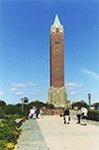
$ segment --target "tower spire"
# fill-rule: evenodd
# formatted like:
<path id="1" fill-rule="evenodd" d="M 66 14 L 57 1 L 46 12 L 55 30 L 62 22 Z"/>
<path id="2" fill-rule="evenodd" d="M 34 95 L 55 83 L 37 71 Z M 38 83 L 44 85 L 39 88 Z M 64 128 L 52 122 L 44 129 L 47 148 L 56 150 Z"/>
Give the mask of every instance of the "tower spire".
<path id="1" fill-rule="evenodd" d="M 60 25 L 61 27 L 61 25 L 58 15 L 56 14 L 53 26 L 55 26 L 57 29 Z"/>

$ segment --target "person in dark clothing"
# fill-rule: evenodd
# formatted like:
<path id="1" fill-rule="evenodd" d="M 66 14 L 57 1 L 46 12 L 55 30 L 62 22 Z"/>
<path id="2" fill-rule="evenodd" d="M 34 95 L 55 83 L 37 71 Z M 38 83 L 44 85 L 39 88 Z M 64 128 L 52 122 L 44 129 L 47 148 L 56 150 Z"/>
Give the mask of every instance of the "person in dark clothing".
<path id="1" fill-rule="evenodd" d="M 78 122 L 76 123 L 80 124 L 81 115 L 81 111 L 80 107 L 78 107 L 77 114 L 76 114 Z"/>
<path id="2" fill-rule="evenodd" d="M 64 119 L 64 124 L 69 124 L 70 122 L 70 112 L 68 108 L 67 107 L 64 111 L 64 115 L 63 113 Z"/>
<path id="3" fill-rule="evenodd" d="M 38 107 L 35 112 L 36 116 L 36 118 L 40 118 L 38 117 L 40 113 L 40 109 Z"/>

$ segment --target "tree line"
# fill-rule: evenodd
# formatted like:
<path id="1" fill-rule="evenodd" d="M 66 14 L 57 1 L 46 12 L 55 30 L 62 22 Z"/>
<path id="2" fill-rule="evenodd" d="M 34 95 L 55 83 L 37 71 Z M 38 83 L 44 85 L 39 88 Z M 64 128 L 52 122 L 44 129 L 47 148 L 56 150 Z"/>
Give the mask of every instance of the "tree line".
<path id="1" fill-rule="evenodd" d="M 22 116 L 27 116 L 29 113 L 29 111 L 33 105 L 34 106 L 41 108 L 44 107 L 49 109 L 53 109 L 54 107 L 54 105 L 42 102 L 43 101 L 36 100 L 29 103 L 29 101 L 27 97 L 25 97 L 21 99 L 22 101 L 22 103 L 14 104 L 5 104 L 7 103 L 3 100 L 0 100 L 0 119 L 4 118 L 6 115 L 15 114 Z M 74 103 L 70 104 L 70 108 L 73 109 L 76 107 L 80 107 L 85 106 L 87 108 L 89 108 L 89 106 L 85 101 L 81 100 L 80 101 L 72 102 Z M 98 102 L 91 105 L 95 107 L 95 108 L 99 107 L 99 103 Z"/>
<path id="2" fill-rule="evenodd" d="M 39 107 L 37 108 L 45 107 L 49 109 L 55 108 L 54 107 L 54 105 L 42 102 L 38 100 L 33 101 L 29 103 L 28 104 L 28 100 L 27 102 L 28 98 L 26 100 L 26 97 L 22 98 L 23 102 L 22 103 L 12 104 L 5 104 L 7 103 L 3 100 L 0 100 L 0 119 L 4 118 L 6 115 L 15 114 L 17 114 L 21 116 L 27 116 L 31 107 L 34 106 Z"/>

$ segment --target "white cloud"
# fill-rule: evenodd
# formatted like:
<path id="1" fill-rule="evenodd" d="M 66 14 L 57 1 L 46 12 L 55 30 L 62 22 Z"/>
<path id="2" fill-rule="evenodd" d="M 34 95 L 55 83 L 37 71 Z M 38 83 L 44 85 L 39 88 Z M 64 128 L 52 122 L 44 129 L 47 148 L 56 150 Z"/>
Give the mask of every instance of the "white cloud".
<path id="1" fill-rule="evenodd" d="M 66 87 L 67 86 L 79 87 L 82 85 L 78 83 L 68 82 L 70 83 L 66 83 Z"/>
<path id="2" fill-rule="evenodd" d="M 37 84 L 38 83 L 28 82 L 27 85 L 30 86 L 36 86 Z"/>
<path id="3" fill-rule="evenodd" d="M 65 84 L 67 89 L 73 90 L 75 87 L 81 87 L 82 85 L 78 83 L 77 83 L 70 82 Z"/>
<path id="4" fill-rule="evenodd" d="M 26 91 L 26 94 L 30 94 L 32 93 L 28 91 L 27 93 Z"/>
<path id="5" fill-rule="evenodd" d="M 17 96 L 22 96 L 23 94 L 23 92 L 19 91 L 18 91 L 14 94 Z"/>
<path id="6" fill-rule="evenodd" d="M 70 95 L 72 95 L 72 96 L 76 94 L 76 92 L 74 91 L 70 91 Z"/>
<path id="7" fill-rule="evenodd" d="M 0 91 L 0 96 L 4 95 L 4 93 Z"/>
<path id="8" fill-rule="evenodd" d="M 67 91 L 68 90 L 70 91 L 68 91 L 71 96 L 73 96 L 77 94 L 78 93 L 74 90 L 77 88 L 81 87 L 82 85 L 78 83 L 70 82 L 69 82 L 65 84 L 66 86 Z"/>
<path id="9" fill-rule="evenodd" d="M 12 88 L 9 90 L 13 91 L 17 91 L 17 89 L 16 88 Z"/>
<path id="10" fill-rule="evenodd" d="M 25 83 L 15 83 L 15 87 L 25 87 L 26 86 Z"/>
<path id="11" fill-rule="evenodd" d="M 40 93 L 40 90 L 33 90 L 31 94 L 36 94 Z"/>
<path id="12" fill-rule="evenodd" d="M 99 81 L 99 73 L 86 69 L 81 69 L 81 72 L 85 74 L 98 81 Z"/>
<path id="13" fill-rule="evenodd" d="M 18 83 L 13 83 L 13 86 L 16 87 L 20 88 L 21 87 L 34 86 L 38 85 L 37 84 L 32 82 L 22 82 Z"/>
<path id="14" fill-rule="evenodd" d="M 10 89 L 10 91 L 13 91 L 16 96 L 20 96 L 23 95 L 23 92 L 18 90 L 18 89 L 13 87 L 13 88 Z"/>

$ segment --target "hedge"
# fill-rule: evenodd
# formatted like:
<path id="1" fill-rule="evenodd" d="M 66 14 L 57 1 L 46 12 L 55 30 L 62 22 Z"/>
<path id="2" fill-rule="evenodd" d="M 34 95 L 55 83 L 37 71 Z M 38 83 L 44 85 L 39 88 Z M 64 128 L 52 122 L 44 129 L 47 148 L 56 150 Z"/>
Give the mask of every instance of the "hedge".
<path id="1" fill-rule="evenodd" d="M 15 144 L 17 143 L 17 139 L 18 139 L 21 133 L 21 130 L 20 125 L 22 124 L 17 123 L 15 120 L 16 116 L 15 115 L 11 115 L 7 117 L 5 117 L 7 118 L 0 121 L 0 150 L 7 150 L 11 149 L 12 150 L 12 146 L 14 149 Z M 23 119 L 22 117 L 22 121 L 25 121 L 25 116 Z"/>
<path id="2" fill-rule="evenodd" d="M 99 121 L 99 111 L 97 110 L 89 110 L 88 113 L 88 119 L 92 120 Z"/>

